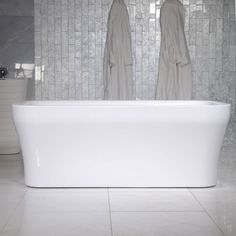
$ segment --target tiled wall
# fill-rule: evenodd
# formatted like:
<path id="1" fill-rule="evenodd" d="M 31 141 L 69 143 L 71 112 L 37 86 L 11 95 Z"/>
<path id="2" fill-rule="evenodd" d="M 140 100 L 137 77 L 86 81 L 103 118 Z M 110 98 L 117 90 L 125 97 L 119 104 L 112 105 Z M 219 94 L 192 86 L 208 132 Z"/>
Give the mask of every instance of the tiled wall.
<path id="1" fill-rule="evenodd" d="M 221 24 L 221 19 L 217 19 L 217 31 L 220 32 L 223 28 L 222 36 L 219 37 L 219 40 L 216 36 L 216 75 L 214 83 L 212 87 L 211 92 L 217 100 L 229 102 L 232 106 L 231 113 L 231 119 L 228 127 L 226 139 L 226 143 L 236 143 L 236 19 L 235 4 L 235 0 L 224 0 L 223 13 L 223 18 Z M 221 45 L 222 41 L 223 43 L 222 47 Z"/>
<path id="2" fill-rule="evenodd" d="M 35 0 L 35 33 L 36 99 L 101 99 L 103 90 L 102 83 L 102 62 L 106 31 L 107 17 L 112 0 Z M 186 10 L 186 23 L 185 28 L 193 66 L 194 99 L 206 99 L 226 101 L 233 105 L 232 113 L 234 121 L 236 112 L 235 77 L 236 39 L 234 5 L 234 0 L 183 0 Z M 157 82 L 158 63 L 160 43 L 160 28 L 159 24 L 160 6 L 160 0 L 126 0 L 130 18 L 133 46 L 135 90 L 137 99 L 153 99 Z M 233 122 L 229 126 L 228 137 L 233 136 Z"/>
<path id="3" fill-rule="evenodd" d="M 29 78 L 28 89 L 28 99 L 34 98 L 34 60 L 35 62 L 34 53 L 34 4 L 33 0 L 0 0 L 0 65 L 8 68 L 10 74 L 7 75 L 8 79 L 16 78 L 20 78 L 24 77 Z"/>

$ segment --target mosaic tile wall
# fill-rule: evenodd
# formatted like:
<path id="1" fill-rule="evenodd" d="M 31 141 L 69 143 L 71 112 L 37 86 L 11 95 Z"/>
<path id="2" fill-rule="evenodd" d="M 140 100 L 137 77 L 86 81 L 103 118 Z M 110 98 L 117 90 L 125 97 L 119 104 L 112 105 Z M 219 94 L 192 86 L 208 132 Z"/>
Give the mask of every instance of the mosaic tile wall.
<path id="1" fill-rule="evenodd" d="M 36 99 L 101 99 L 103 90 L 102 79 L 102 63 L 105 40 L 108 13 L 112 0 L 35 0 L 35 59 Z M 183 0 L 186 11 L 186 20 L 185 29 L 193 66 L 193 94 L 195 99 L 205 99 L 225 101 L 232 103 L 232 121 L 235 120 L 236 108 L 235 104 L 236 98 L 235 94 L 236 40 L 234 0 Z M 159 24 L 160 8 L 160 0 L 126 0 L 129 13 L 132 33 L 134 65 L 135 93 L 137 99 L 154 99 L 157 80 L 159 51 L 160 45 L 160 28 Z M 234 133 L 233 121 L 231 122 L 227 133 L 230 141 Z"/>

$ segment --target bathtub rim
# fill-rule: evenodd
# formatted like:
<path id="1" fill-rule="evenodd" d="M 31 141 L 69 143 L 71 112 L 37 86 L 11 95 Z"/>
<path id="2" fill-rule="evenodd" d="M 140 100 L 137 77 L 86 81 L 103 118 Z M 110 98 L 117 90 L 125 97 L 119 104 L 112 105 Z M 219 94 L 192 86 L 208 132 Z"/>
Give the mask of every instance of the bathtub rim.
<path id="1" fill-rule="evenodd" d="M 204 100 L 124 100 L 70 100 L 28 100 L 26 101 L 12 104 L 12 107 L 91 107 L 96 106 L 108 107 L 112 106 L 117 107 L 121 106 L 124 107 L 130 106 L 137 107 L 142 106 L 147 107 L 145 106 L 152 107 L 217 107 L 230 107 L 231 104 L 223 102 L 218 101 Z"/>

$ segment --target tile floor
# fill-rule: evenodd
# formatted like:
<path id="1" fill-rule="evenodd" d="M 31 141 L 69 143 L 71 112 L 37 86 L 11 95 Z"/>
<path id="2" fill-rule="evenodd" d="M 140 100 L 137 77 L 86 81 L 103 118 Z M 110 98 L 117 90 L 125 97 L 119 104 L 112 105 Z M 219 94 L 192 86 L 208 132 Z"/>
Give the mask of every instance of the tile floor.
<path id="1" fill-rule="evenodd" d="M 28 188 L 24 186 L 23 171 L 22 163 L 20 155 L 0 155 L 0 235 L 3 236 L 72 236 L 105 236 L 109 235 L 116 236 L 209 236 L 236 236 L 236 147 L 227 147 L 222 149 L 219 170 L 217 187 L 204 189 L 116 189 L 112 188 L 108 189 L 104 188 L 100 189 L 40 189 Z"/>

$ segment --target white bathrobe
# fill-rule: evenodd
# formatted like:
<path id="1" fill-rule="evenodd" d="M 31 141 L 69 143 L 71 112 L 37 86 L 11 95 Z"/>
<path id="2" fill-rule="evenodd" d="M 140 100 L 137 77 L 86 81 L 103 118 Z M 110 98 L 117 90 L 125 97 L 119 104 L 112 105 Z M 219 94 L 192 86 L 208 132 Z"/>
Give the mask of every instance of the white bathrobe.
<path id="1" fill-rule="evenodd" d="M 104 89 L 104 98 L 111 100 L 127 100 L 133 98 L 133 86 L 132 67 L 133 61 L 132 57 L 131 40 L 131 32 L 128 13 L 124 0 L 114 0 L 111 7 L 108 19 L 107 34 L 104 54 L 103 67 Z"/>
<path id="2" fill-rule="evenodd" d="M 156 96 L 157 99 L 172 100 L 178 100 L 191 99 L 192 93 L 192 86 L 191 63 L 189 53 L 184 31 L 184 24 L 185 19 L 184 8 L 183 4 L 178 0 L 166 0 L 163 4 L 161 8 L 160 22 L 161 28 L 161 45 L 159 62 L 158 77 L 158 82 Z"/>

